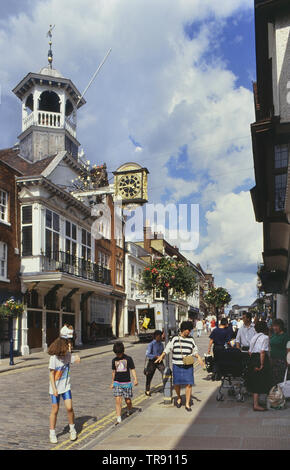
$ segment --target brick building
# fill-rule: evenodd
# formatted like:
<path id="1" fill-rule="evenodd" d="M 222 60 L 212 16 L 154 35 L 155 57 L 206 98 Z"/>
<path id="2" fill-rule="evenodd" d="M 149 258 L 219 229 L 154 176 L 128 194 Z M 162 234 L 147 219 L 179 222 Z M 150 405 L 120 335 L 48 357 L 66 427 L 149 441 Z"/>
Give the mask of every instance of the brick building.
<path id="1" fill-rule="evenodd" d="M 20 238 L 19 223 L 19 206 L 17 200 L 15 177 L 21 173 L 14 169 L 6 162 L 1 160 L 1 156 L 9 154 L 8 150 L 0 151 L 0 304 L 12 297 L 21 302 L 21 287 L 19 274 L 21 265 L 20 258 L 20 247 L 19 243 Z M 0 339 L 5 346 L 5 352 L 7 352 L 8 344 L 8 322 L 1 322 L 0 331 Z M 16 350 L 20 349 L 21 338 L 16 334 L 14 346 Z M 18 318 L 14 320 L 14 330 L 21 331 L 16 327 L 21 320 Z"/>

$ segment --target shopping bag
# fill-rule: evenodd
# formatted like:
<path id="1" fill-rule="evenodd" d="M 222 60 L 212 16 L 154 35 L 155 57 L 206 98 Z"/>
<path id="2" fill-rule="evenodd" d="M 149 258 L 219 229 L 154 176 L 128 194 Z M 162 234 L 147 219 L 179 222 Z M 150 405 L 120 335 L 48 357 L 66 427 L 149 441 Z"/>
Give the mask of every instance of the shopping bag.
<path id="1" fill-rule="evenodd" d="M 267 400 L 267 404 L 268 408 L 276 409 L 277 410 L 285 408 L 286 402 L 283 392 L 280 386 L 276 385 L 277 386 L 272 387 L 268 395 Z"/>
<path id="2" fill-rule="evenodd" d="M 285 398 L 290 398 L 290 380 L 287 381 L 288 369 L 288 365 L 285 372 L 284 381 L 284 382 L 278 384 L 282 391 Z"/>

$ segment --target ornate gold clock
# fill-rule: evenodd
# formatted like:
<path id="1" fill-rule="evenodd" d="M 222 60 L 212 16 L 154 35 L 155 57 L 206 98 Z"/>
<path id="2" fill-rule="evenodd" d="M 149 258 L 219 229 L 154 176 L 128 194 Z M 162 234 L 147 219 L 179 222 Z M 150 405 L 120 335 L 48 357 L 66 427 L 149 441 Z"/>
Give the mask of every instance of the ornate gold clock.
<path id="1" fill-rule="evenodd" d="M 135 163 L 126 163 L 119 168 L 114 172 L 115 182 L 114 180 L 115 188 L 115 196 L 122 199 L 122 204 L 127 206 L 131 204 L 138 205 L 142 205 L 148 201 L 147 186 L 147 178 L 148 172 L 147 168 L 142 168 L 139 164 Z"/>

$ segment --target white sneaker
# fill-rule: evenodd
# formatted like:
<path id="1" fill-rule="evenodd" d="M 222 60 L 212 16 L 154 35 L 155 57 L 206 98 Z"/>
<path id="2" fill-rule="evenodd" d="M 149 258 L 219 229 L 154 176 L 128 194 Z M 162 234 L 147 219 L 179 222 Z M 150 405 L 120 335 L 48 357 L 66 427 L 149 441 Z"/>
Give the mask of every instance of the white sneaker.
<path id="1" fill-rule="evenodd" d="M 56 436 L 55 432 L 53 433 L 50 432 L 49 439 L 50 437 L 50 443 L 55 444 L 58 442 L 57 436 Z"/>
<path id="2" fill-rule="evenodd" d="M 120 424 L 122 421 L 122 419 L 120 415 L 119 417 L 118 415 L 116 424 Z"/>
<path id="3" fill-rule="evenodd" d="M 77 433 L 75 429 L 73 430 L 71 430 L 70 433 L 70 439 L 71 441 L 75 441 L 77 438 Z"/>

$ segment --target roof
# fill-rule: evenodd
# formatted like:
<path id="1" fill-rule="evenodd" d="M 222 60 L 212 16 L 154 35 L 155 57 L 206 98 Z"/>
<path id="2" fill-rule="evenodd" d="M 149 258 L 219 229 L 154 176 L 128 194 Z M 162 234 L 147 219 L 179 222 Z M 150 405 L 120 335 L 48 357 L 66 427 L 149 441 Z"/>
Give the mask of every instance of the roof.
<path id="1" fill-rule="evenodd" d="M 37 85 L 41 86 L 44 90 L 51 87 L 55 87 L 65 89 L 66 93 L 70 96 L 71 100 L 76 104 L 78 109 L 86 103 L 86 100 L 82 97 L 80 92 L 73 83 L 70 79 L 64 78 L 58 73 L 55 69 L 43 68 L 40 73 L 34 73 L 30 72 L 18 83 L 16 87 L 12 90 L 15 95 L 21 100 L 27 95 L 29 91 Z M 49 71 L 49 75 L 45 75 L 46 71 Z"/>
<path id="2" fill-rule="evenodd" d="M 0 161 L 5 163 L 12 168 L 16 170 L 20 173 L 25 176 L 30 176 L 41 175 L 42 173 L 54 159 L 56 155 L 51 156 L 39 161 L 35 162 L 36 163 L 31 163 L 18 155 L 18 148 L 9 148 L 7 149 L 0 150 Z"/>
<path id="3" fill-rule="evenodd" d="M 55 77 L 64 78 L 62 74 L 57 70 L 49 67 L 50 66 L 45 66 L 47 67 L 43 67 L 39 72 L 39 74 L 40 74 L 48 76 Z"/>

